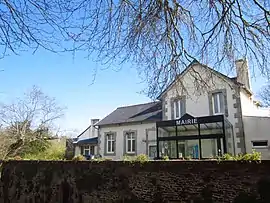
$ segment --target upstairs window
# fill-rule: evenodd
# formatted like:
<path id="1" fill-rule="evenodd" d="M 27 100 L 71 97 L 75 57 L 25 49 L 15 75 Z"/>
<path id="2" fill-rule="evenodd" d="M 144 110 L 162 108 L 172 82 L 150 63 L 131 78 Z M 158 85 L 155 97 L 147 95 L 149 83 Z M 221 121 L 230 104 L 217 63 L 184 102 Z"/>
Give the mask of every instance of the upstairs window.
<path id="1" fill-rule="evenodd" d="M 212 96 L 213 112 L 214 115 L 222 114 L 225 113 L 224 96 L 222 92 L 216 92 L 218 93 L 213 93 Z"/>
<path id="2" fill-rule="evenodd" d="M 174 116 L 173 115 L 174 119 L 178 119 L 182 117 L 180 116 L 183 116 L 185 109 L 184 104 L 185 106 L 185 101 L 180 99 L 176 99 L 178 100 L 174 100 L 173 104 L 173 108 L 174 112 L 173 110 Z"/>

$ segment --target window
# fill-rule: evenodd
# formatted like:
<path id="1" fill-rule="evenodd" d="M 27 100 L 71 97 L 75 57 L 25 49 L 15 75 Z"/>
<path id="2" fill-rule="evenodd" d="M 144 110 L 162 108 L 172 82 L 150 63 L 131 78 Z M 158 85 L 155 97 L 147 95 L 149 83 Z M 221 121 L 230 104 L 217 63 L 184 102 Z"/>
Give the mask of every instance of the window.
<path id="1" fill-rule="evenodd" d="M 213 93 L 212 97 L 213 107 L 213 113 L 214 115 L 219 114 L 225 113 L 224 112 L 224 96 L 222 92 L 217 92 L 219 93 Z"/>
<path id="2" fill-rule="evenodd" d="M 115 151 L 115 138 L 114 134 L 108 134 L 106 135 L 107 137 L 107 153 L 114 153 Z"/>
<path id="3" fill-rule="evenodd" d="M 95 146 L 90 146 L 90 154 L 93 155 L 95 154 Z"/>
<path id="4" fill-rule="evenodd" d="M 183 113 L 184 109 L 184 100 L 183 100 L 178 99 L 177 101 L 176 99 L 173 103 L 174 113 L 173 111 L 174 115 L 174 119 L 178 119 L 182 116 L 184 112 Z"/>
<path id="5" fill-rule="evenodd" d="M 252 147 L 257 148 L 263 148 L 268 147 L 268 141 L 266 140 L 262 140 L 264 141 L 252 141 Z"/>
<path id="6" fill-rule="evenodd" d="M 90 146 L 84 146 L 83 149 L 83 155 L 88 156 L 90 155 Z"/>
<path id="7" fill-rule="evenodd" d="M 157 156 L 156 151 L 157 150 L 156 145 L 151 145 L 153 146 L 149 146 L 149 157 L 154 158 Z"/>
<path id="8" fill-rule="evenodd" d="M 126 153 L 134 153 L 136 152 L 135 147 L 136 149 L 136 139 L 135 132 L 129 132 L 127 133 L 126 134 Z"/>

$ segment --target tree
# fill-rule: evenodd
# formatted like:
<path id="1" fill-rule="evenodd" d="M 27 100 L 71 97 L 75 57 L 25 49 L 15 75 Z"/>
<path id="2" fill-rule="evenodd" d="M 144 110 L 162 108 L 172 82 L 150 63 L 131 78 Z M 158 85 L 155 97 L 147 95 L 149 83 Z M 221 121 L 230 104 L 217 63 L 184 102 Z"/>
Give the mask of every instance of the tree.
<path id="1" fill-rule="evenodd" d="M 0 108 L 0 117 L 2 126 L 2 130 L 8 138 L 12 140 L 12 142 L 9 146 L 5 155 L 5 157 L 10 157 L 27 153 L 37 152 L 41 150 L 45 150 L 48 145 L 47 138 L 51 136 L 55 121 L 63 116 L 63 112 L 64 108 L 60 107 L 56 102 L 55 98 L 52 98 L 46 95 L 38 88 L 34 86 L 31 91 L 25 94 L 23 98 L 19 98 L 14 102 L 10 104 L 2 104 Z"/>
<path id="2" fill-rule="evenodd" d="M 262 103 L 261 105 L 265 107 L 270 107 L 270 84 L 265 85 L 260 91 L 259 94 L 259 98 L 261 99 Z"/>
<path id="3" fill-rule="evenodd" d="M 149 96 L 155 98 L 191 61 L 196 60 L 202 63 L 227 72 L 232 71 L 234 60 L 240 58 L 248 58 L 254 71 L 258 71 L 269 78 L 270 30 L 270 4 L 268 0 L 168 0 L 73 0 L 63 1 L 59 0 L 39 1 L 20 0 L 16 1 L 5 0 L 1 4 L 6 8 L 0 11 L 1 16 L 7 16 L 0 21 L 3 25 L 0 33 L 2 44 L 5 48 L 15 52 L 20 45 L 36 49 L 40 46 L 53 51 L 54 44 L 61 47 L 66 40 L 68 45 L 72 45 L 72 48 L 63 47 L 63 50 L 79 50 L 86 51 L 90 57 L 93 52 L 98 53 L 98 59 L 107 64 L 115 63 L 119 64 L 129 61 L 135 63 L 141 76 L 145 79 L 149 87 L 147 92 Z M 194 74 L 194 79 L 199 78 L 198 74 Z"/>

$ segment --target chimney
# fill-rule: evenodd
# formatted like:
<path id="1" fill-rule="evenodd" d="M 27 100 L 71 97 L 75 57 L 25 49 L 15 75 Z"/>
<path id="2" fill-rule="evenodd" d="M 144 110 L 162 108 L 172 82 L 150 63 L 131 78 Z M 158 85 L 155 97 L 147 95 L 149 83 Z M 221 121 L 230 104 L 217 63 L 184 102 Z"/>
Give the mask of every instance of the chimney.
<path id="1" fill-rule="evenodd" d="M 250 79 L 249 72 L 248 61 L 245 59 L 240 59 L 235 61 L 237 77 L 237 82 L 242 83 L 240 84 L 246 85 L 244 86 L 250 90 L 251 89 L 250 84 Z"/>
<path id="2" fill-rule="evenodd" d="M 98 121 L 99 123 L 99 119 L 91 119 L 90 121 L 91 125 L 90 129 L 91 127 L 90 137 L 97 137 L 97 130 L 94 126 Z"/>

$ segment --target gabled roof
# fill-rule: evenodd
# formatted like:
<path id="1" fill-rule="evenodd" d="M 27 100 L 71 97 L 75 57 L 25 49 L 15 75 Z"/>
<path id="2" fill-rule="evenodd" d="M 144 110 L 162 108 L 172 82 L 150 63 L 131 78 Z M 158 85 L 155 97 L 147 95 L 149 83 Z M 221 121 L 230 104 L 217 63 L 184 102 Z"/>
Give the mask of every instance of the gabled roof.
<path id="1" fill-rule="evenodd" d="M 77 136 L 77 138 L 81 137 L 87 130 L 90 130 L 88 129 L 92 126 L 91 125 L 89 126 L 81 133 Z"/>
<path id="2" fill-rule="evenodd" d="M 96 124 L 96 126 L 109 125 L 114 124 L 129 123 L 133 122 L 152 121 L 158 121 L 162 119 L 162 106 L 161 102 L 157 101 L 159 102 L 155 102 L 140 104 L 130 106 L 120 107 L 115 110 L 110 114 Z"/>
<path id="3" fill-rule="evenodd" d="M 193 65 L 199 64 L 203 66 L 205 68 L 209 70 L 218 76 L 224 78 L 227 82 L 231 82 L 236 85 L 240 87 L 244 88 L 244 90 L 248 92 L 248 93 L 252 95 L 252 92 L 242 84 L 237 81 L 237 77 L 229 77 L 226 75 L 222 73 L 211 68 L 204 64 L 202 64 L 195 60 L 193 60 L 177 77 L 173 80 L 167 88 L 165 88 L 157 98 L 158 99 L 160 99 L 165 92 L 174 84 L 177 79 L 178 78 L 185 74 Z"/>

